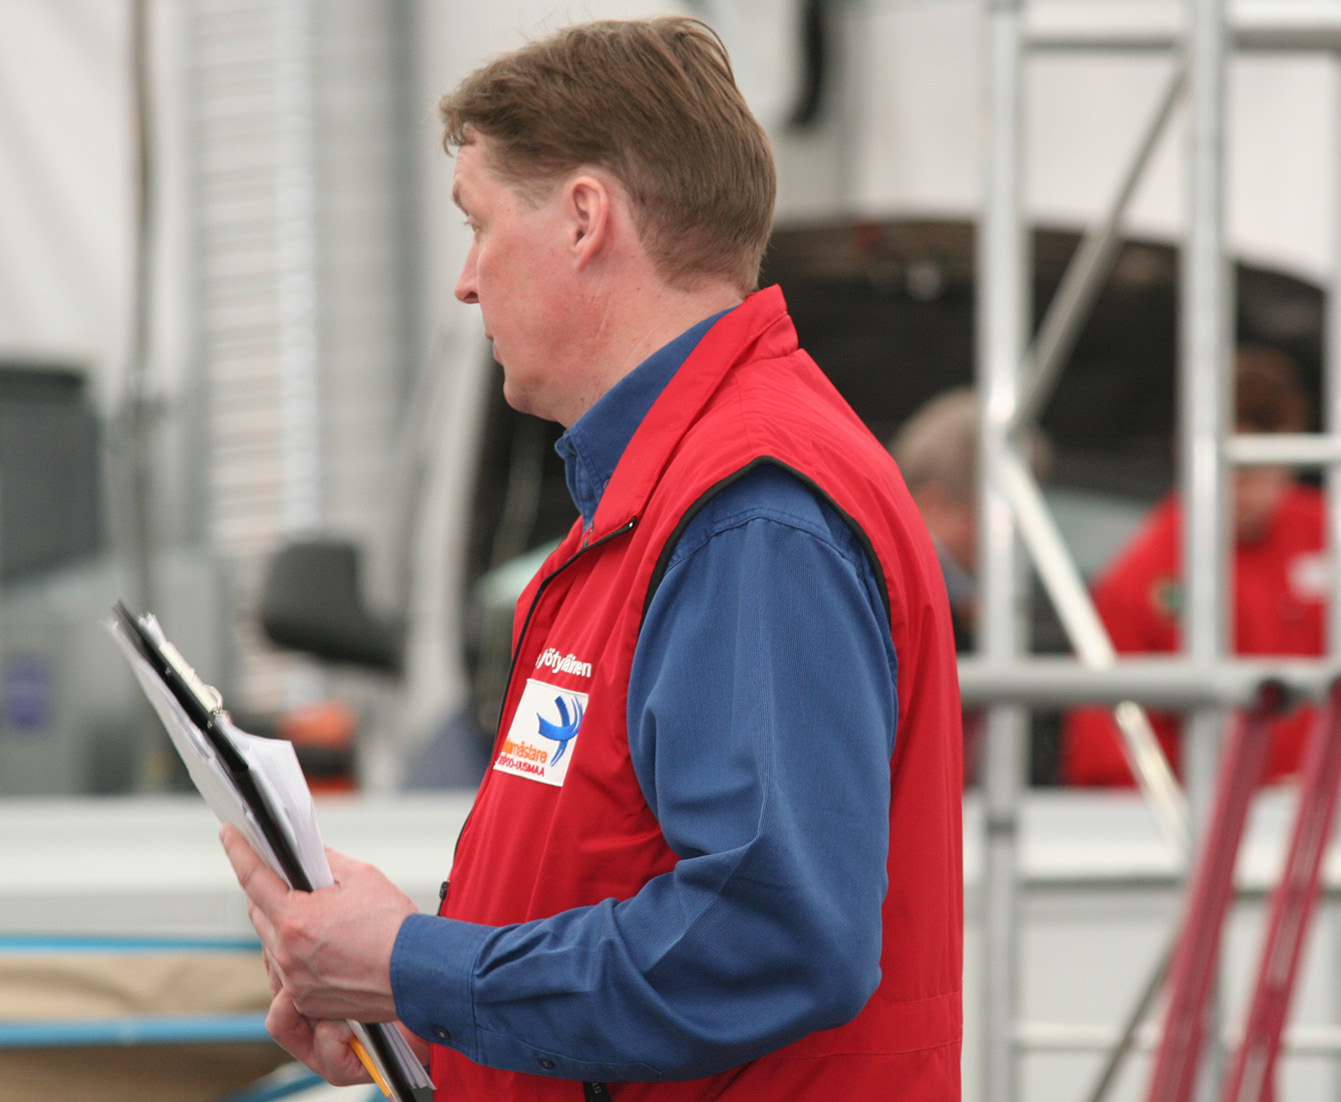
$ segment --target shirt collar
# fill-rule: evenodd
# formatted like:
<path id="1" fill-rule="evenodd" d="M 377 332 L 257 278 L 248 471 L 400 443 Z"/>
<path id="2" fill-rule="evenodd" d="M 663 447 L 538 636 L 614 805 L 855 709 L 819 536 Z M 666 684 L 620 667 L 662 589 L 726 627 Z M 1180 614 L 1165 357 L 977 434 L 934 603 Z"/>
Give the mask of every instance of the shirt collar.
<path id="1" fill-rule="evenodd" d="M 582 516 L 584 529 L 590 526 L 603 493 L 629 441 L 668 383 L 712 325 L 728 311 L 722 311 L 696 324 L 649 356 L 593 404 L 557 441 L 555 447 L 565 464 L 565 475 L 570 495 Z"/>

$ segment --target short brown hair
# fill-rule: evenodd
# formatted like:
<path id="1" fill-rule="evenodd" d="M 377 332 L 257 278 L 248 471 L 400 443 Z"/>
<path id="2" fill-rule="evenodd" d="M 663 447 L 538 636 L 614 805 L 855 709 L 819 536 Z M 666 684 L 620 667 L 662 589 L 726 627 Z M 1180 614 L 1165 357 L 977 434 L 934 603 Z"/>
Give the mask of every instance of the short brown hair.
<path id="1" fill-rule="evenodd" d="M 1235 420 L 1237 428 L 1258 433 L 1298 433 L 1307 431 L 1312 421 L 1312 404 L 1301 380 L 1295 362 L 1284 352 L 1274 347 L 1254 345 L 1239 346 L 1235 356 Z"/>
<path id="2" fill-rule="evenodd" d="M 693 18 L 668 17 L 642 21 L 600 21 L 574 26 L 500 57 L 472 73 L 439 103 L 448 152 L 482 134 L 490 140 L 493 169 L 511 185 L 532 193 L 583 164 L 608 170 L 630 193 L 641 239 L 663 278 L 676 286 L 691 286 L 703 275 L 727 276 L 746 290 L 754 288 L 771 226 L 776 190 L 775 168 L 767 137 L 737 89 L 726 49 L 712 28 Z"/>

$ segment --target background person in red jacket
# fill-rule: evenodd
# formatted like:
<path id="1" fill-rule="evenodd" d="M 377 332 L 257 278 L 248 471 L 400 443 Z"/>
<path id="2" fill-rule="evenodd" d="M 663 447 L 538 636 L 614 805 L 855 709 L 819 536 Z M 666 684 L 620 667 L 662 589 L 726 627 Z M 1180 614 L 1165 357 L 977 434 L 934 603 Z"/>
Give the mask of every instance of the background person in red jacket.
<path id="1" fill-rule="evenodd" d="M 1232 475 L 1234 546 L 1231 566 L 1233 651 L 1242 656 L 1317 656 L 1323 654 L 1326 599 L 1329 587 L 1324 546 L 1324 501 L 1320 491 L 1297 482 L 1291 469 L 1277 465 L 1239 468 Z M 1181 650 L 1182 504 L 1175 493 L 1159 504 L 1113 563 L 1095 580 L 1094 601 L 1119 654 L 1172 653 Z M 1291 358 L 1276 349 L 1245 345 L 1236 353 L 1235 423 L 1239 433 L 1293 433 L 1307 431 L 1311 421 L 1310 403 Z M 1124 786 L 1134 784 L 1110 710 L 1086 707 L 1069 715 L 1063 738 L 1062 778 L 1071 785 Z M 1265 779 L 1278 780 L 1296 773 L 1311 712 L 1301 708 L 1275 722 Z M 1179 717 L 1152 713 L 1153 726 L 1176 772 L 1181 764 Z"/>

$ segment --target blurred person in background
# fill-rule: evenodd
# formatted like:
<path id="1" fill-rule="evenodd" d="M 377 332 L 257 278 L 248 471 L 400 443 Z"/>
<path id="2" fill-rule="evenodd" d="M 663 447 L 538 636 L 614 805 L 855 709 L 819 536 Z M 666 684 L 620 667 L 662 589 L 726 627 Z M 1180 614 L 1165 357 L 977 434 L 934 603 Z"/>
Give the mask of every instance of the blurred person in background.
<path id="1" fill-rule="evenodd" d="M 579 518 L 517 604 L 513 666 L 491 764 L 459 841 L 438 915 L 423 914 L 375 869 L 334 853 L 335 888 L 291 894 L 231 830 L 224 843 L 247 895 L 275 992 L 267 1024 L 279 1043 L 334 1082 L 364 1081 L 342 1019 L 401 1021 L 428 1062 L 440 1099 L 859 1100 L 946 1102 L 960 1098 L 962 895 L 960 710 L 950 618 L 932 544 L 892 460 L 801 349 L 779 288 L 754 289 L 772 218 L 776 176 L 767 140 L 736 87 L 722 42 L 698 20 L 672 18 L 580 25 L 502 57 L 468 77 L 442 104 L 447 149 L 456 151 L 453 195 L 473 236 L 456 297 L 479 306 L 511 406 L 564 425 L 559 446 Z"/>
<path id="2" fill-rule="evenodd" d="M 930 398 L 904 423 L 890 443 L 890 450 L 935 544 L 951 608 L 957 652 L 972 650 L 976 631 L 978 601 L 976 571 L 978 532 L 978 398 L 972 387 L 957 387 Z"/>
<path id="3" fill-rule="evenodd" d="M 1231 566 L 1233 651 L 1240 656 L 1320 656 L 1323 652 L 1329 577 L 1324 545 L 1325 502 L 1319 490 L 1297 482 L 1293 470 L 1280 466 L 1239 467 L 1231 474 L 1234 542 Z M 1119 654 L 1174 653 L 1182 649 L 1182 505 L 1173 493 L 1155 508 L 1129 543 L 1095 581 L 1092 589 L 1096 606 Z M 1293 361 L 1278 349 L 1244 345 L 1235 358 L 1235 430 L 1241 434 L 1306 432 L 1312 421 L 1310 402 Z M 1135 783 L 1110 709 L 1084 708 L 1068 715 L 1063 736 L 1062 778 L 1071 785 L 1129 786 Z M 1269 783 L 1295 775 L 1313 712 L 1305 707 L 1276 720 L 1264 779 Z M 1151 713 L 1153 727 L 1175 772 L 1181 768 L 1180 724 L 1177 716 Z"/>
<path id="4" fill-rule="evenodd" d="M 931 397 L 906 420 L 888 445 L 935 545 L 951 609 L 956 647 L 958 653 L 972 652 L 976 644 L 978 613 L 977 562 L 979 522 L 978 510 L 979 398 L 972 386 L 955 387 Z M 963 719 L 965 776 L 966 784 L 975 779 L 982 733 L 982 713 L 976 709 L 966 712 Z M 1030 464 L 1036 476 L 1044 474 L 1048 466 L 1050 447 L 1042 433 L 1034 433 L 1030 443 Z"/>

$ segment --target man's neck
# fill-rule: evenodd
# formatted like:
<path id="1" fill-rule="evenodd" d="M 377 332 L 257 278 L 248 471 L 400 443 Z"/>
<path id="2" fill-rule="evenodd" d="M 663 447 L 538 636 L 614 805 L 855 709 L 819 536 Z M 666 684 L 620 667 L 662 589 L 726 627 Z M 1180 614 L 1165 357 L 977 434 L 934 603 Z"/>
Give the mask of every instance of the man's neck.
<path id="1" fill-rule="evenodd" d="M 596 330 L 592 334 L 592 369 L 588 376 L 589 384 L 582 392 L 573 395 L 573 401 L 559 421 L 569 427 L 602 396 L 654 352 L 703 319 L 738 305 L 745 295 L 732 285 L 716 282 L 689 291 L 682 291 L 661 287 L 650 293 L 638 296 L 616 295 L 597 312 Z"/>

